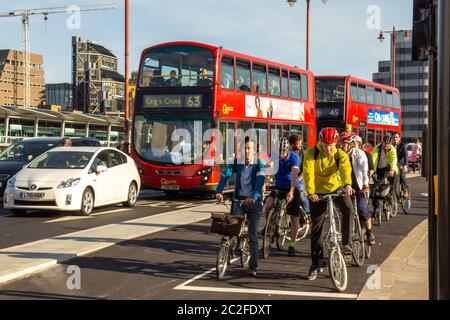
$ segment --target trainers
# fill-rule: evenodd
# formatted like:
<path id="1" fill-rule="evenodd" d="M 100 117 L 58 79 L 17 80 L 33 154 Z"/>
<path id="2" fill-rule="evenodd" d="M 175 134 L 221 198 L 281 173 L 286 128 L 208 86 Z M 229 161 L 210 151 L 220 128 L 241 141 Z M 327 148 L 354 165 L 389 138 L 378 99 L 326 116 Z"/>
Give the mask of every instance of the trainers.
<path id="1" fill-rule="evenodd" d="M 343 245 L 342 251 L 344 255 L 351 255 L 352 253 L 352 247 L 349 245 L 345 245 L 344 247 Z"/>
<path id="2" fill-rule="evenodd" d="M 296 250 L 293 246 L 289 246 L 288 251 L 288 257 L 295 257 L 296 255 Z"/>
<path id="3" fill-rule="evenodd" d="M 256 273 L 256 269 L 252 268 L 251 268 L 247 271 L 247 275 L 250 277 L 256 277 L 257 271 Z"/>
<path id="4" fill-rule="evenodd" d="M 309 272 L 308 276 L 308 280 L 311 281 L 315 280 L 318 276 L 319 274 L 323 272 L 323 269 L 317 266 L 311 266 Z"/>

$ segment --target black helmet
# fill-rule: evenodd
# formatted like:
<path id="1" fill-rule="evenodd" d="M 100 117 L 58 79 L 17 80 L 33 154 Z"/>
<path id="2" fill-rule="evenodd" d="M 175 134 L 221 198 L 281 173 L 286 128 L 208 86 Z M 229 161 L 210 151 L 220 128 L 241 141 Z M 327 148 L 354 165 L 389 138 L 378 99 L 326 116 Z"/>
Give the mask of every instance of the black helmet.
<path id="1" fill-rule="evenodd" d="M 384 143 L 389 144 L 393 144 L 395 141 L 394 137 L 390 134 L 385 134 L 383 140 Z"/>
<path id="2" fill-rule="evenodd" d="M 290 148 L 289 142 L 287 138 L 283 137 L 284 138 L 281 138 L 279 146 L 279 152 L 280 154 L 286 152 L 287 152 L 291 149 Z"/>

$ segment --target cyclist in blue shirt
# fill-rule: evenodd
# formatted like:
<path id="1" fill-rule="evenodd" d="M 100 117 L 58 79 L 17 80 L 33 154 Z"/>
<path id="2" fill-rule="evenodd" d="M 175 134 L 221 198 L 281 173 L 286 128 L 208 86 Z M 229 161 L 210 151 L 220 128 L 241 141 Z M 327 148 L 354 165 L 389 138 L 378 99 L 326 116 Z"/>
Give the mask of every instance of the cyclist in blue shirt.
<path id="1" fill-rule="evenodd" d="M 275 188 L 266 199 L 264 207 L 264 214 L 267 217 L 273 205 L 276 196 L 279 200 L 286 199 L 288 203 L 287 208 L 287 214 L 291 216 L 291 223 L 294 227 L 291 230 L 291 239 L 293 239 L 289 247 L 288 254 L 290 256 L 295 256 L 295 241 L 297 234 L 299 222 L 301 198 L 299 190 L 300 184 L 298 178 L 300 166 L 299 155 L 290 150 L 289 140 L 283 137 L 280 141 L 279 154 L 279 167 L 277 172 L 275 175 Z M 294 235 L 293 229 L 296 231 Z"/>

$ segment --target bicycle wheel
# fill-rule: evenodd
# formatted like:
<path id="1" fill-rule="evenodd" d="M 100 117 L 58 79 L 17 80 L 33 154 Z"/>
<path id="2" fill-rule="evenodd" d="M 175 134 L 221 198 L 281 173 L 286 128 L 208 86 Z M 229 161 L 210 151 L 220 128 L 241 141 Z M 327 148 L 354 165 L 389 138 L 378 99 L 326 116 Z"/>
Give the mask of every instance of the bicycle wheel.
<path id="1" fill-rule="evenodd" d="M 378 226 L 381 226 L 382 222 L 382 213 L 383 207 L 382 209 L 383 204 L 379 202 L 378 205 L 377 209 L 375 213 L 375 215 L 377 222 Z"/>
<path id="2" fill-rule="evenodd" d="M 246 234 L 241 237 L 240 247 L 241 251 L 240 262 L 241 260 L 241 266 L 246 269 L 248 269 L 249 265 L 250 257 L 250 253 L 249 238 L 247 234 Z"/>
<path id="3" fill-rule="evenodd" d="M 353 229 L 352 240 L 352 252 L 353 260 L 355 261 L 356 265 L 360 267 L 364 265 L 365 253 L 365 248 L 364 250 L 365 244 L 364 237 L 361 225 L 358 217 L 356 216 L 355 216 Z"/>
<path id="4" fill-rule="evenodd" d="M 338 247 L 334 247 L 331 251 L 328 258 L 328 266 L 331 279 L 333 284 L 337 291 L 342 292 L 346 291 L 348 279 L 347 270 L 345 259 L 342 254 Z"/>
<path id="5" fill-rule="evenodd" d="M 222 280 L 225 274 L 229 261 L 229 248 L 228 244 L 222 244 L 219 251 L 217 255 L 216 264 L 216 276 L 218 280 Z"/>
<path id="6" fill-rule="evenodd" d="M 301 207 L 301 217 L 303 214 L 303 217 L 304 223 L 302 227 L 301 225 L 298 232 L 296 241 L 298 242 L 304 239 L 308 236 L 309 236 L 311 228 L 311 218 L 309 214 L 307 214 Z"/>
<path id="7" fill-rule="evenodd" d="M 408 214 L 411 208 L 411 198 L 409 195 L 408 198 L 405 199 L 402 203 L 402 209 L 404 213 L 404 214 Z"/>
<path id="8" fill-rule="evenodd" d="M 371 255 L 371 246 L 367 243 L 369 242 L 365 241 L 365 247 L 364 245 L 365 253 L 365 257 L 366 259 L 370 259 Z"/>
<path id="9" fill-rule="evenodd" d="M 387 204 L 386 201 L 388 200 L 385 200 L 383 207 L 387 207 L 384 210 L 385 221 L 389 222 L 391 215 L 392 206 L 391 204 Z"/>
<path id="10" fill-rule="evenodd" d="M 391 197 L 391 207 L 392 209 L 391 213 L 391 217 L 394 218 L 397 216 L 398 212 L 398 203 L 396 195 L 393 194 Z"/>
<path id="11" fill-rule="evenodd" d="M 290 219 L 288 215 L 287 214 L 283 214 L 281 219 L 280 220 L 279 224 L 278 233 L 276 236 L 276 241 L 277 249 L 278 251 L 282 251 L 287 239 L 291 237 L 289 237 L 291 231 L 291 227 L 289 219 Z"/>
<path id="12" fill-rule="evenodd" d="M 270 212 L 266 222 L 266 224 L 264 228 L 262 246 L 262 259 L 266 259 L 269 256 L 271 248 L 271 244 L 273 240 L 274 232 L 274 226 L 273 222 L 274 210 L 270 211 Z"/>

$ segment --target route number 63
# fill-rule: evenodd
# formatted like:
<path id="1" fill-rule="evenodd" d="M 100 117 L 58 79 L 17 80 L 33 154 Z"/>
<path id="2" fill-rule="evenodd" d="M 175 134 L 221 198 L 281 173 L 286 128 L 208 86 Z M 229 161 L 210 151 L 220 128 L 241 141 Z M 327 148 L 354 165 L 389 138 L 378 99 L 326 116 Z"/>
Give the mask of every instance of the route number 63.
<path id="1" fill-rule="evenodd" d="M 199 108 L 201 105 L 201 96 L 197 95 L 195 96 L 189 96 L 187 100 L 187 106 L 190 108 Z"/>

